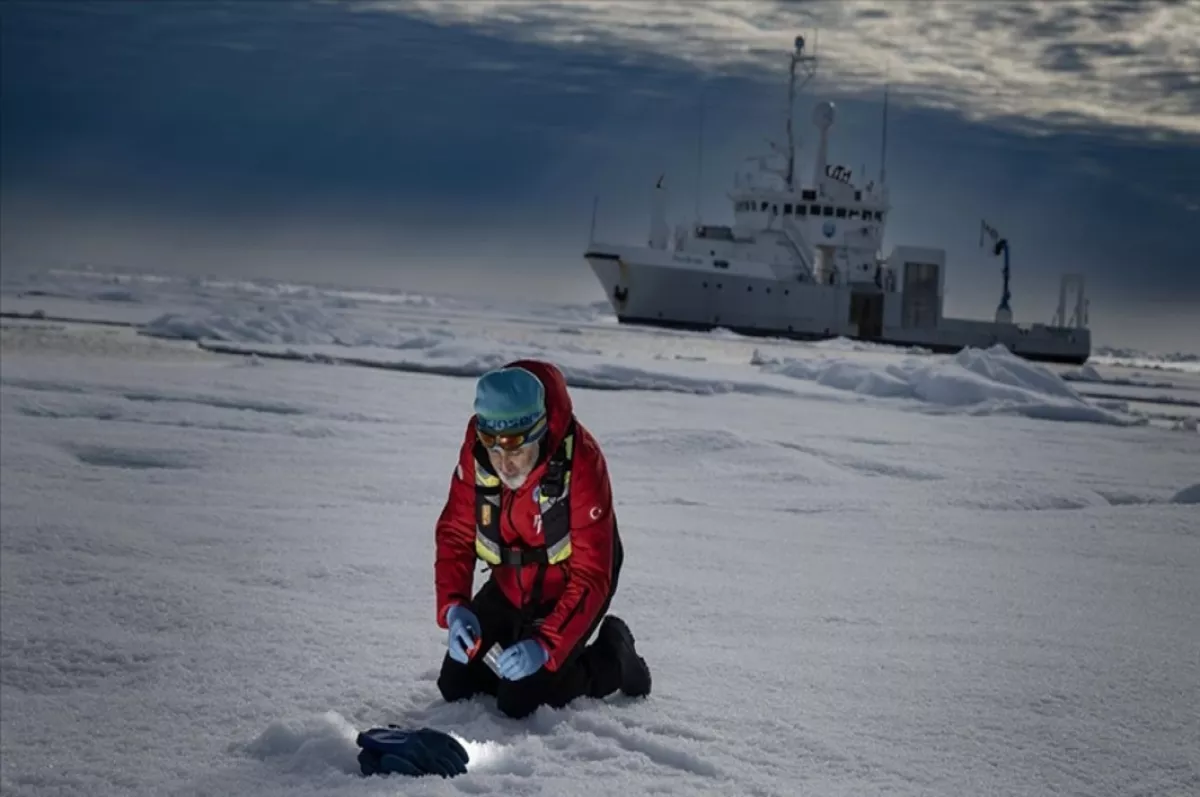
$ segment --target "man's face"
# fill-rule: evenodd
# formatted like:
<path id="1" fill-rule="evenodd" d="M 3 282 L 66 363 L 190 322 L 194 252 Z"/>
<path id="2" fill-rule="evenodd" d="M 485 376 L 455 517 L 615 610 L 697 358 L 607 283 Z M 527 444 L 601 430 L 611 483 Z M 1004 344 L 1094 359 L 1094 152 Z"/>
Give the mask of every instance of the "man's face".
<path id="1" fill-rule="evenodd" d="M 518 489 L 524 482 L 532 470 L 537 460 L 540 447 L 540 441 L 523 446 L 512 453 L 493 449 L 488 449 L 488 455 L 492 466 L 503 482 L 511 489 Z"/>

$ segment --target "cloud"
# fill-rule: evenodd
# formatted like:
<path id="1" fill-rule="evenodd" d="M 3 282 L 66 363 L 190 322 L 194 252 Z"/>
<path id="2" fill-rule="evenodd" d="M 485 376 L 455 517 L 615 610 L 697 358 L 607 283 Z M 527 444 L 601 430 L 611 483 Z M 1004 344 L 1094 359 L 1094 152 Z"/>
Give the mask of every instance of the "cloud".
<path id="1" fill-rule="evenodd" d="M 605 50 L 620 53 L 626 62 L 667 58 L 707 73 L 747 75 L 778 81 L 795 34 L 804 35 L 822 58 L 821 80 L 844 93 L 878 92 L 886 75 L 898 96 L 920 106 L 957 111 L 969 119 L 999 121 L 1033 132 L 1102 127 L 1117 133 L 1169 138 L 1200 136 L 1200 8 L 1200 4 L 1184 2 L 979 1 L 879 0 L 809 3 L 756 0 L 702 3 L 698 0 L 578 0 L 556 3 L 540 0 L 382 0 L 360 8 L 392 10 L 442 24 L 467 25 L 501 37 L 583 50 Z"/>

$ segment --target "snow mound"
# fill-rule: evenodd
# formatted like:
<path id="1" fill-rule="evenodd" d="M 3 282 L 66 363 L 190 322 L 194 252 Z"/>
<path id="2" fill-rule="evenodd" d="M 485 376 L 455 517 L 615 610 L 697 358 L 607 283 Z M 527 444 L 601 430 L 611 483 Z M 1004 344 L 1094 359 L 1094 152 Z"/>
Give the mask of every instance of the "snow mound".
<path id="1" fill-rule="evenodd" d="M 865 352 L 887 352 L 917 354 L 932 354 L 931 350 L 917 346 L 903 346 L 856 340 L 844 337 L 837 337 L 806 344 L 812 348 L 824 351 Z"/>
<path id="2" fill-rule="evenodd" d="M 609 303 L 605 300 L 584 304 L 556 304 L 538 303 L 528 308 L 539 318 L 546 320 L 553 319 L 563 321 L 590 322 L 603 321 L 611 319 L 615 320 L 615 316 Z"/>
<path id="3" fill-rule="evenodd" d="M 549 345 L 536 341 L 513 342 L 487 337 L 460 337 L 446 327 L 402 328 L 369 323 L 361 317 L 349 319 L 322 306 L 290 302 L 277 305 L 259 305 L 253 310 L 234 308 L 202 314 L 165 313 L 146 324 L 140 333 L 153 337 L 194 341 L 205 351 L 263 358 L 358 366 L 448 376 L 477 377 L 510 361 L 526 358 L 550 359 L 560 366 L 570 386 L 590 389 L 657 391 L 698 395 L 741 394 L 794 396 L 794 391 L 756 381 L 683 374 L 614 364 L 602 356 L 603 352 L 568 340 Z"/>
<path id="4" fill-rule="evenodd" d="M 153 293 L 154 286 L 145 284 L 134 276 L 86 271 L 49 270 L 19 275 L 16 279 L 4 279 L 4 288 L 19 297 L 42 297 L 50 299 L 71 299 L 94 302 L 139 303 Z"/>
<path id="5" fill-rule="evenodd" d="M 210 352 L 335 365 L 348 365 L 406 372 L 455 377 L 476 377 L 514 360 L 530 358 L 547 359 L 547 351 L 542 347 L 505 346 L 484 348 L 470 342 L 415 340 L 397 348 L 412 349 L 410 356 L 399 358 L 391 351 L 358 349 L 352 354 L 325 347 L 311 347 L 307 350 L 201 340 L 201 347 Z M 697 377 L 600 362 L 573 364 L 558 356 L 550 357 L 562 371 L 568 386 L 595 390 L 667 392 L 695 395 L 733 394 L 795 396 L 794 392 L 755 381 Z"/>
<path id="6" fill-rule="evenodd" d="M 253 758 L 274 764 L 284 771 L 314 775 L 331 770 L 348 774 L 359 775 L 357 735 L 361 731 L 335 710 L 321 714 L 273 721 L 252 742 L 234 746 L 234 751 L 243 753 Z M 507 755 L 507 746 L 493 741 L 473 741 L 449 730 L 450 735 L 463 745 L 469 757 L 468 771 L 486 770 L 500 762 Z"/>
<path id="7" fill-rule="evenodd" d="M 1014 355 L 1002 344 L 986 350 L 966 348 L 951 358 L 923 359 L 908 358 L 898 363 L 866 363 L 843 359 L 804 360 L 771 358 L 756 350 L 750 362 L 765 372 L 815 382 L 821 385 L 872 397 L 914 399 L 936 407 L 965 410 L 976 415 L 1015 414 L 1044 419 L 1129 425 L 1144 424 L 1144 420 L 1095 405 L 1047 368 Z"/>
<path id="8" fill-rule="evenodd" d="M 1094 355 L 1100 357 L 1125 360 L 1140 360 L 1151 361 L 1156 360 L 1168 363 L 1193 363 L 1200 362 L 1200 354 L 1189 352 L 1175 352 L 1162 354 L 1130 348 L 1107 346 L 1095 346 Z"/>
<path id="9" fill-rule="evenodd" d="M 1114 377 L 1107 377 L 1101 374 L 1094 366 L 1086 364 L 1077 369 L 1070 369 L 1060 372 L 1061 379 L 1071 382 L 1087 382 L 1132 387 L 1155 388 L 1173 388 L 1177 387 L 1176 383 L 1167 381 L 1150 382 L 1134 378 Z"/>
<path id="10" fill-rule="evenodd" d="M 1179 352 L 1160 354 L 1133 349 L 1107 346 L 1095 346 L 1089 360 L 1108 367 L 1131 368 L 1158 371 L 1172 371 L 1190 373 L 1200 373 L 1200 354 L 1189 352 Z"/>
<path id="11" fill-rule="evenodd" d="M 758 395 L 795 395 L 788 391 L 758 382 L 684 376 L 679 374 L 659 373 L 640 368 L 610 364 L 601 364 L 590 366 L 560 365 L 568 384 L 575 387 L 610 390 L 633 390 L 671 392 L 698 395 L 716 395 L 734 393 Z"/>
<path id="12" fill-rule="evenodd" d="M 357 760 L 358 748 L 355 742 L 358 730 L 339 714 L 331 711 L 320 715 L 304 717 L 293 720 L 275 720 L 253 741 L 240 747 L 240 751 L 260 760 L 274 762 L 286 771 L 316 774 L 331 768 L 347 774 L 360 774 Z"/>
<path id="13" fill-rule="evenodd" d="M 1076 369 L 1069 369 L 1060 373 L 1061 378 L 1067 381 L 1078 381 L 1101 382 L 1105 381 L 1104 377 L 1098 372 L 1094 366 L 1086 364 Z"/>
<path id="14" fill-rule="evenodd" d="M 1171 503 L 1180 504 L 1190 504 L 1188 505 L 1200 504 L 1200 483 L 1198 483 L 1182 489 L 1171 498 Z"/>
<path id="15" fill-rule="evenodd" d="M 453 332 L 433 326 L 414 337 L 409 330 L 367 322 L 360 318 L 352 321 L 322 305 L 291 302 L 284 303 L 262 303 L 253 308 L 239 307 L 232 312 L 214 311 L 203 313 L 165 313 L 146 323 L 141 330 L 142 334 L 154 337 L 202 342 L 211 341 L 254 344 L 368 347 L 372 346 L 401 349 L 426 349 L 453 338 Z"/>

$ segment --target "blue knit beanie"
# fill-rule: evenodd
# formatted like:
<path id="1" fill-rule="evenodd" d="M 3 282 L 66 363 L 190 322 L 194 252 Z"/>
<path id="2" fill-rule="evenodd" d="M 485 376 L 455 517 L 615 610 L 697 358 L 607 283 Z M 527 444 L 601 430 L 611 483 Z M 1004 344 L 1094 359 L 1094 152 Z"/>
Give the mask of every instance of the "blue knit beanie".
<path id="1" fill-rule="evenodd" d="M 474 409 L 477 416 L 477 425 L 481 430 L 493 433 L 527 429 L 545 414 L 545 389 L 539 379 L 528 370 L 518 367 L 509 367 L 491 371 L 483 375 L 477 382 Z"/>

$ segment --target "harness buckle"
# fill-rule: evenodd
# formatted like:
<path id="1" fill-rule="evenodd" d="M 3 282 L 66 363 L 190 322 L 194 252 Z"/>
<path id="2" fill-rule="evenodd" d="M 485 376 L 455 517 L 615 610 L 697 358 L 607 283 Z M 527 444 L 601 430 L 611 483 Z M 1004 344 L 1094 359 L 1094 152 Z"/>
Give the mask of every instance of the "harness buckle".
<path id="1" fill-rule="evenodd" d="M 545 548 L 520 548 L 505 545 L 501 549 L 500 557 L 502 565 L 516 566 L 520 567 L 530 564 L 548 564 L 548 559 Z"/>

